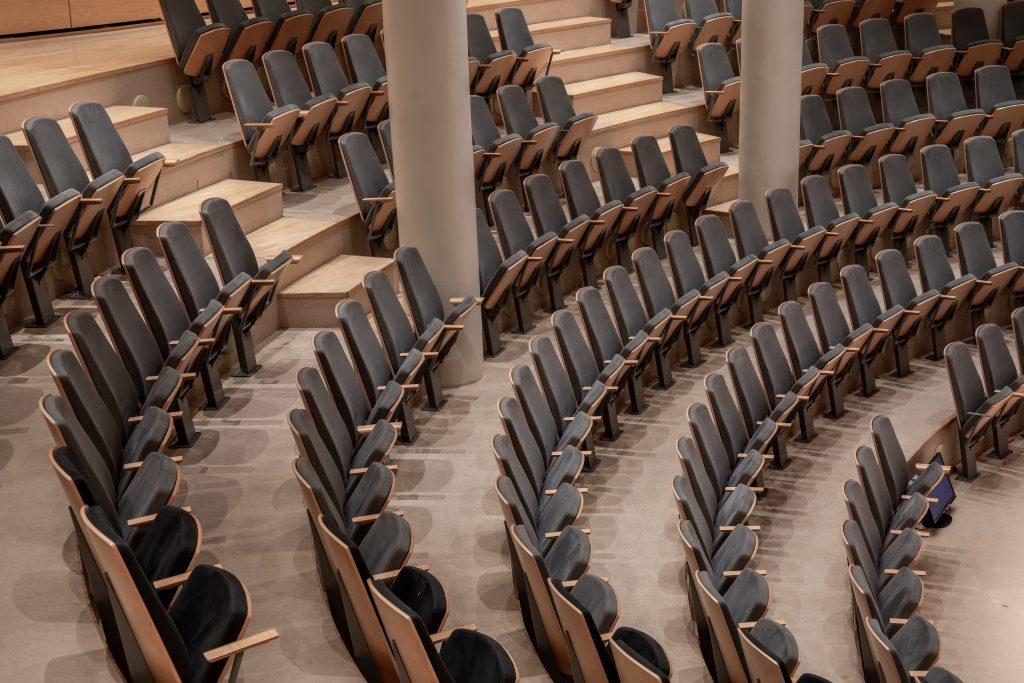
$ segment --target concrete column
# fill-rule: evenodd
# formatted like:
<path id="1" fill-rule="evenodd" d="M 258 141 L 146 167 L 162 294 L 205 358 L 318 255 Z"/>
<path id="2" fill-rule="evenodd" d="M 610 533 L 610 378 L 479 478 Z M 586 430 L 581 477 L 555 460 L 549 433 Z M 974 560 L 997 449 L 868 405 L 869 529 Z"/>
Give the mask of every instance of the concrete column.
<path id="1" fill-rule="evenodd" d="M 739 149 L 739 197 L 753 202 L 765 227 L 769 225 L 764 193 L 771 188 L 785 186 L 797 191 L 798 177 L 800 129 L 799 120 L 801 85 L 803 2 L 799 0 L 743 0 L 743 15 Z"/>
<path id="2" fill-rule="evenodd" d="M 979 7 L 984 10 L 988 27 L 990 37 L 999 38 L 999 14 L 1001 6 L 1006 4 L 1006 0 L 954 0 L 953 7 L 953 11 L 967 7 Z"/>
<path id="3" fill-rule="evenodd" d="M 466 11 L 465 0 L 384 0 L 383 9 L 394 157 L 400 245 L 418 248 L 443 298 L 480 294 L 475 224 L 475 207 L 468 85 Z M 445 386 L 459 386 L 477 381 L 483 377 L 483 354 L 480 316 L 478 308 L 466 321 L 466 326 L 444 365 L 442 378 Z"/>

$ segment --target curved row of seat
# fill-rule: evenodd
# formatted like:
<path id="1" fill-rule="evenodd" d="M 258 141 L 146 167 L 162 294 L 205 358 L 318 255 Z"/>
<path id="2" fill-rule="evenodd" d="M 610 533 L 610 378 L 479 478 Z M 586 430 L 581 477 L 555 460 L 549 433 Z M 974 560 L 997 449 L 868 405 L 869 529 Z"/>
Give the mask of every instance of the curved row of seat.
<path id="1" fill-rule="evenodd" d="M 200 377 L 205 387 L 208 410 L 220 407 L 225 402 L 217 361 L 234 333 L 243 373 L 247 369 L 242 338 L 272 299 L 278 275 L 292 259 L 286 252 L 261 268 L 224 200 L 210 200 L 202 209 L 207 230 L 225 284 L 222 288 L 183 224 L 167 223 L 159 229 L 177 289 L 171 286 L 151 250 L 131 247 L 123 255 L 122 266 L 137 304 L 122 281 L 111 274 L 95 279 L 91 287 L 107 334 L 88 310 L 77 309 L 63 319 L 73 350 L 54 350 L 46 360 L 60 394 L 42 397 L 40 408 L 57 444 L 49 458 L 67 499 L 86 585 L 112 659 L 127 680 L 210 680 L 236 676 L 243 651 L 277 638 L 276 630 L 245 636 L 252 609 L 248 590 L 235 576 L 216 565 L 195 565 L 202 547 L 202 527 L 189 508 L 172 505 L 180 484 L 180 455 L 168 456 L 167 448 L 189 448 L 198 437 L 191 420 L 189 394 Z"/>
<path id="2" fill-rule="evenodd" d="M 912 680 L 956 683 L 962 679 L 934 663 L 938 657 L 940 643 L 937 629 L 926 619 L 915 613 L 923 600 L 923 572 L 911 568 L 922 552 L 922 538 L 929 534 L 916 530 L 928 512 L 931 492 L 948 469 L 936 463 L 920 465 L 911 472 L 890 419 L 885 416 L 876 416 L 870 426 L 874 447 L 862 446 L 856 452 L 857 480 L 846 480 L 843 491 L 849 518 L 843 523 L 842 530 L 849 566 L 848 576 L 853 596 L 854 626 L 864 676 L 889 683 Z"/>

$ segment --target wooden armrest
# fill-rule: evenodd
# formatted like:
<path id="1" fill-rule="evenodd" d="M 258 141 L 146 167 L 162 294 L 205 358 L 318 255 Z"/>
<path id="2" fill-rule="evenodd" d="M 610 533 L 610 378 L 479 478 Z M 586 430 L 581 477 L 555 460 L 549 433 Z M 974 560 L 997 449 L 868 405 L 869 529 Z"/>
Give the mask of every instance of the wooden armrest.
<path id="1" fill-rule="evenodd" d="M 481 155 L 485 158 L 501 158 L 502 156 L 501 154 L 494 152 L 485 152 Z"/>
<path id="2" fill-rule="evenodd" d="M 926 470 L 929 466 L 928 464 L 920 463 L 915 463 L 915 469 L 921 471 Z M 953 469 L 949 466 L 942 466 L 942 472 L 949 474 Z"/>
<path id="3" fill-rule="evenodd" d="M 365 524 L 374 522 L 379 518 L 381 513 L 377 513 L 375 514 L 355 516 L 351 518 L 351 521 L 356 524 Z M 391 510 L 392 513 L 400 517 L 404 517 L 404 512 L 400 510 Z"/>
<path id="4" fill-rule="evenodd" d="M 143 526 L 153 522 L 157 515 L 155 512 L 154 514 L 146 515 L 130 519 L 125 523 L 130 527 Z M 185 512 L 191 513 L 192 509 L 188 505 L 179 509 Z"/>
<path id="5" fill-rule="evenodd" d="M 142 460 L 133 462 L 122 464 L 122 469 L 126 471 L 136 470 L 141 468 L 144 461 Z M 174 456 L 168 456 L 171 461 L 177 463 L 181 463 L 183 460 L 183 456 L 176 455 Z"/>
<path id="6" fill-rule="evenodd" d="M 534 256 L 527 256 L 527 259 L 526 257 L 527 262 L 541 262 L 544 260 L 542 257 Z"/>
<path id="7" fill-rule="evenodd" d="M 279 638 L 279 632 L 275 629 L 270 629 L 265 631 L 255 634 L 220 647 L 209 650 L 204 653 L 204 657 L 208 662 L 213 663 L 232 656 L 237 655 L 253 647 L 261 645 Z"/>
<path id="8" fill-rule="evenodd" d="M 806 246 L 804 245 L 797 245 L 793 244 L 789 246 L 791 247 L 789 248 L 800 251 L 806 251 Z"/>
<path id="9" fill-rule="evenodd" d="M 247 128 L 260 129 L 265 129 L 273 127 L 276 124 L 273 122 L 254 122 L 248 123 L 241 124 Z"/>
<path id="10" fill-rule="evenodd" d="M 88 198 L 80 198 L 80 204 L 85 205 L 100 205 L 104 204 L 104 200 L 99 198 L 92 197 Z"/>
<path id="11" fill-rule="evenodd" d="M 458 324 L 454 325 L 450 324 L 446 324 L 442 326 L 442 330 L 459 331 L 464 329 L 466 325 Z"/>
<path id="12" fill-rule="evenodd" d="M 730 532 L 736 529 L 736 525 L 728 525 L 726 526 L 720 526 L 718 530 L 725 532 Z M 753 531 L 757 531 L 761 530 L 761 525 L 748 525 L 747 529 L 748 528 Z"/>
<path id="13" fill-rule="evenodd" d="M 193 572 L 189 571 L 177 575 L 166 577 L 153 582 L 153 588 L 158 591 L 184 584 Z M 220 563 L 212 565 L 217 568 L 223 568 Z"/>
<path id="14" fill-rule="evenodd" d="M 123 181 L 125 185 L 130 185 L 142 183 L 141 178 L 133 177 L 126 177 Z"/>
<path id="15" fill-rule="evenodd" d="M 347 471 L 350 476 L 360 476 L 364 474 L 368 471 L 369 467 L 359 467 L 357 468 L 352 468 Z M 393 472 L 397 472 L 397 465 L 393 464 L 389 464 L 384 466 L 389 470 Z"/>
<path id="16" fill-rule="evenodd" d="M 758 622 L 740 622 L 737 627 L 744 630 L 748 630 L 754 628 Z"/>
<path id="17" fill-rule="evenodd" d="M 887 568 L 882 571 L 886 575 L 895 575 L 900 571 L 897 569 L 891 568 Z M 920 577 L 926 576 L 926 572 L 921 570 L 910 570 L 915 574 Z"/>
<path id="18" fill-rule="evenodd" d="M 763 493 L 766 489 L 762 486 L 752 486 L 754 487 L 749 487 L 753 492 L 758 493 Z M 727 492 L 731 492 L 734 491 L 738 488 L 734 486 L 727 486 L 723 489 Z"/>
<path id="19" fill-rule="evenodd" d="M 244 309 L 237 307 L 225 307 L 222 309 L 225 314 L 234 315 L 240 315 L 244 313 Z"/>
<path id="20" fill-rule="evenodd" d="M 374 425 L 357 425 L 356 428 L 357 433 L 361 435 L 366 435 L 372 432 Z M 390 423 L 394 428 L 400 430 L 402 426 L 402 422 L 397 421 Z"/>
<path id="21" fill-rule="evenodd" d="M 443 642 L 449 638 L 456 629 L 447 629 L 447 630 L 439 632 L 430 636 L 431 642 L 437 644 L 435 643 Z M 472 624 L 460 627 L 458 627 L 465 630 L 476 631 L 477 627 Z"/>
<path id="22" fill-rule="evenodd" d="M 140 415 L 138 416 L 132 416 L 128 418 L 128 423 L 131 424 L 135 424 L 140 423 L 143 419 L 144 418 Z"/>
<path id="23" fill-rule="evenodd" d="M 361 201 L 369 203 L 386 203 L 395 201 L 395 196 L 393 194 L 386 197 L 380 197 L 366 198 Z"/>
<path id="24" fill-rule="evenodd" d="M 556 242 L 560 244 L 573 244 L 574 240 L 568 238 L 564 238 L 558 237 L 560 238 L 556 238 Z"/>
<path id="25" fill-rule="evenodd" d="M 21 245 L 15 246 L 0 246 L 0 253 L 17 253 L 21 252 L 25 250 L 25 246 Z"/>
<path id="26" fill-rule="evenodd" d="M 380 581 L 386 581 L 397 577 L 401 571 L 401 567 L 400 569 L 392 570 L 375 574 L 372 575 L 372 579 Z"/>
<path id="27" fill-rule="evenodd" d="M 624 206 L 621 210 L 625 212 L 637 212 L 639 211 L 638 207 L 632 206 Z"/>
<path id="28" fill-rule="evenodd" d="M 723 576 L 728 577 L 735 577 L 739 576 L 742 572 L 742 570 L 723 570 Z M 767 571 L 762 569 L 756 569 L 755 572 L 760 575 L 765 576 L 767 575 Z"/>

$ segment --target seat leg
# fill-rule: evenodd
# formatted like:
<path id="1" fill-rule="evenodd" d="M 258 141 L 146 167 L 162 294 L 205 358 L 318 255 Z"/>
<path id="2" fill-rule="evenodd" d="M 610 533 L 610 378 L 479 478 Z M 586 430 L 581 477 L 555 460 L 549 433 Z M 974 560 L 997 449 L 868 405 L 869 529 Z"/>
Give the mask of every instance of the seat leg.
<path id="1" fill-rule="evenodd" d="M 616 238 L 615 243 L 616 257 L 618 264 L 624 268 L 629 273 L 633 271 L 628 242 L 628 237 L 623 238 Z"/>
<path id="2" fill-rule="evenodd" d="M 308 159 L 308 148 L 297 149 L 292 147 L 292 155 L 296 178 L 296 185 L 293 189 L 294 192 L 307 192 L 317 187 L 313 181 Z"/>
<path id="3" fill-rule="evenodd" d="M 669 94 L 674 92 L 674 77 L 672 63 L 671 61 L 659 61 L 657 64 L 658 71 L 662 78 L 662 94 Z"/>
<path id="4" fill-rule="evenodd" d="M 112 225 L 111 230 L 114 245 L 117 252 L 116 257 L 118 264 L 111 272 L 118 273 L 122 272 L 120 264 L 120 260 L 125 251 L 133 247 L 134 245 L 130 230 L 130 219 L 124 219 Z"/>
<path id="5" fill-rule="evenodd" d="M 826 384 L 829 406 L 826 416 L 831 419 L 838 419 L 843 416 L 846 412 L 844 405 L 844 395 L 839 382 L 831 378 Z"/>
<path id="6" fill-rule="evenodd" d="M 907 345 L 908 340 L 898 343 L 894 343 L 893 347 L 895 360 L 895 365 L 896 369 L 893 376 L 896 377 L 906 377 L 912 373 Z"/>
<path id="7" fill-rule="evenodd" d="M 943 352 L 946 345 L 946 323 L 931 327 L 932 348 L 932 352 L 929 357 L 931 360 L 938 361 L 943 359 Z"/>
<path id="8" fill-rule="evenodd" d="M 426 393 L 427 401 L 426 409 L 432 411 L 438 411 L 448 402 L 444 397 L 440 378 L 437 373 L 437 368 L 428 368 L 423 375 L 423 381 Z"/>
<path id="9" fill-rule="evenodd" d="M 868 260 L 868 254 L 871 248 L 866 246 L 864 248 L 854 249 L 853 254 L 854 260 L 856 264 L 864 268 L 866 272 L 870 273 L 870 268 Z"/>
<path id="10" fill-rule="evenodd" d="M 417 427 L 414 412 L 411 403 L 411 395 L 402 400 L 399 410 L 399 414 L 402 425 L 399 436 L 401 440 L 404 444 L 412 444 L 416 442 L 420 436 L 420 432 Z"/>
<path id="11" fill-rule="evenodd" d="M 728 311 L 723 311 L 717 304 L 715 307 L 715 316 L 717 339 L 713 346 L 720 348 L 724 348 L 730 345 L 733 341 L 731 331 L 731 327 L 728 318 Z"/>
<path id="12" fill-rule="evenodd" d="M 629 373 L 627 384 L 630 405 L 626 412 L 633 414 L 641 414 L 648 408 L 644 395 L 644 390 L 642 380 L 638 372 L 633 371 Z"/>
<path id="13" fill-rule="evenodd" d="M 0 309 L 0 359 L 5 359 L 9 357 L 16 351 L 18 347 L 14 345 L 6 320 Z"/>
<path id="14" fill-rule="evenodd" d="M 609 398 L 605 402 L 601 412 L 603 427 L 604 441 L 613 442 L 617 440 L 621 434 L 622 430 L 618 423 L 617 410 L 614 404 L 614 399 Z"/>
<path id="15" fill-rule="evenodd" d="M 778 463 L 779 462 L 784 463 L 782 467 L 784 468 L 786 463 L 788 465 L 788 450 L 786 442 L 787 440 L 785 433 L 779 433 L 773 440 L 770 449 L 774 457 L 774 462 Z"/>
<path id="16" fill-rule="evenodd" d="M 732 147 L 729 139 L 728 126 L 728 120 L 720 120 L 714 122 L 716 133 L 720 139 L 720 153 L 728 153 Z"/>
<path id="17" fill-rule="evenodd" d="M 656 386 L 661 389 L 667 389 L 674 385 L 675 381 L 671 369 L 671 362 L 668 356 L 669 349 L 666 347 L 661 347 L 655 353 L 655 362 L 658 378 L 658 382 Z"/>
<path id="18" fill-rule="evenodd" d="M 802 443 L 809 443 L 815 438 L 816 434 L 813 421 L 812 406 L 809 402 L 803 402 L 797 413 L 800 431 L 800 435 L 796 439 Z"/>
<path id="19" fill-rule="evenodd" d="M 599 283 L 596 274 L 594 262 L 596 254 L 584 255 L 580 254 L 579 258 L 583 283 L 585 286 L 598 287 Z"/>
<path id="20" fill-rule="evenodd" d="M 998 419 L 992 421 L 992 427 L 991 427 L 993 442 L 993 448 L 991 456 L 996 459 L 1003 460 L 1013 452 L 1009 447 L 1007 438 L 1004 430 Z"/>
<path id="21" fill-rule="evenodd" d="M 500 338 L 500 334 L 496 322 L 496 318 L 486 313 L 481 316 L 482 322 L 485 358 L 493 358 L 500 354 L 503 350 Z"/>
<path id="22" fill-rule="evenodd" d="M 52 300 L 46 285 L 41 276 L 40 278 L 24 278 L 31 307 L 33 312 L 34 322 L 27 324 L 26 328 L 39 329 L 46 328 L 54 322 L 57 318 L 52 306 Z"/>
<path id="23" fill-rule="evenodd" d="M 650 234 L 653 248 L 660 259 L 664 259 L 666 255 L 664 240 L 664 231 L 665 225 L 664 221 L 652 222 L 649 225 Z"/>
<path id="24" fill-rule="evenodd" d="M 232 333 L 234 338 L 236 353 L 238 357 L 239 369 L 234 372 L 232 376 L 239 377 L 248 377 L 253 375 L 260 370 L 262 366 L 256 361 L 254 346 L 250 330 L 243 330 L 240 323 L 237 318 L 231 323 L 233 327 Z"/>
<path id="25" fill-rule="evenodd" d="M 833 282 L 832 271 L 831 267 L 832 261 L 825 261 L 823 262 L 819 262 L 815 265 L 817 266 L 818 280 L 822 282 Z"/>
<path id="26" fill-rule="evenodd" d="M 207 363 L 203 363 L 199 372 L 202 382 L 206 399 L 204 407 L 205 412 L 217 411 L 231 399 L 225 395 L 221 378 L 216 368 Z"/>
<path id="27" fill-rule="evenodd" d="M 195 123 L 203 123 L 212 120 L 212 117 L 208 100 L 205 89 L 205 84 L 206 78 L 200 79 L 190 79 L 190 87 L 196 116 Z"/>
<path id="28" fill-rule="evenodd" d="M 271 182 L 271 176 L 269 168 L 269 162 L 263 162 L 265 163 L 251 164 L 257 181 L 264 182 Z"/>
<path id="29" fill-rule="evenodd" d="M 858 364 L 860 373 L 861 383 L 861 389 L 860 394 L 864 397 L 869 397 L 875 394 L 877 390 L 874 371 L 873 372 L 872 362 L 868 361 L 859 360 Z"/>
<path id="30" fill-rule="evenodd" d="M 962 428 L 958 430 L 960 457 L 960 466 L 958 479 L 964 481 L 972 481 L 976 478 L 978 473 L 976 460 L 972 450 L 971 444 L 963 437 Z"/>
<path id="31" fill-rule="evenodd" d="M 548 290 L 549 306 L 547 310 L 552 313 L 558 310 L 565 308 L 560 279 L 560 272 L 556 273 L 548 271 L 546 276 L 547 280 Z"/>
<path id="32" fill-rule="evenodd" d="M 782 279 L 784 294 L 784 300 L 789 301 L 796 301 L 798 298 L 796 277 L 796 273 L 785 275 L 783 275 Z"/>
<path id="33" fill-rule="evenodd" d="M 76 291 L 67 295 L 67 298 L 79 300 L 86 300 L 91 299 L 91 293 L 90 288 L 93 278 L 93 274 L 89 263 L 87 257 L 85 249 L 81 249 L 73 252 L 69 252 L 69 257 L 70 265 L 76 288 Z"/>
<path id="34" fill-rule="evenodd" d="M 334 170 L 332 177 L 340 179 L 347 177 L 343 161 L 340 153 L 339 138 L 335 137 L 334 139 L 329 138 L 329 146 L 331 150 Z"/>
<path id="35" fill-rule="evenodd" d="M 760 292 L 756 293 L 752 293 L 748 292 L 747 296 L 749 317 L 748 324 L 744 326 L 750 328 L 755 324 L 763 321 L 763 302 Z"/>
<path id="36" fill-rule="evenodd" d="M 514 332 L 525 334 L 535 328 L 532 322 L 532 310 L 528 301 L 529 290 L 512 295 L 517 321 L 517 327 Z"/>
<path id="37" fill-rule="evenodd" d="M 980 326 L 985 323 L 985 319 L 986 307 L 970 307 L 971 330 L 976 330 Z M 972 333 L 966 343 L 971 343 L 974 341 Z"/>
<path id="38" fill-rule="evenodd" d="M 687 330 L 683 332 L 687 355 L 687 359 L 683 366 L 692 368 L 701 365 L 703 362 L 699 340 L 696 337 L 696 330 Z"/>
<path id="39" fill-rule="evenodd" d="M 176 409 L 181 412 L 181 416 L 173 419 L 175 434 L 175 438 L 171 445 L 174 448 L 187 448 L 192 446 L 199 437 L 199 433 L 195 429 L 192 415 L 186 397 L 182 396 L 176 402 Z"/>

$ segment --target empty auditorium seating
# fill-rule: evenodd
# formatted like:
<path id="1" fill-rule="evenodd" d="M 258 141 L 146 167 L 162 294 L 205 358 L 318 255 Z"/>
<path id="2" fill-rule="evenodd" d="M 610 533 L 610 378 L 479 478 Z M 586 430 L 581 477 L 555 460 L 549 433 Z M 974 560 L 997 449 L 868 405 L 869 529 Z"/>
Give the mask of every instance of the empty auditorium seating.
<path id="1" fill-rule="evenodd" d="M 720 139 L 720 150 L 727 153 L 731 147 L 728 131 L 729 123 L 738 112 L 740 97 L 740 77 L 734 71 L 724 46 L 718 42 L 709 42 L 699 46 L 697 50 L 701 82 L 705 97 L 708 122 L 715 126 L 716 133 Z"/>

